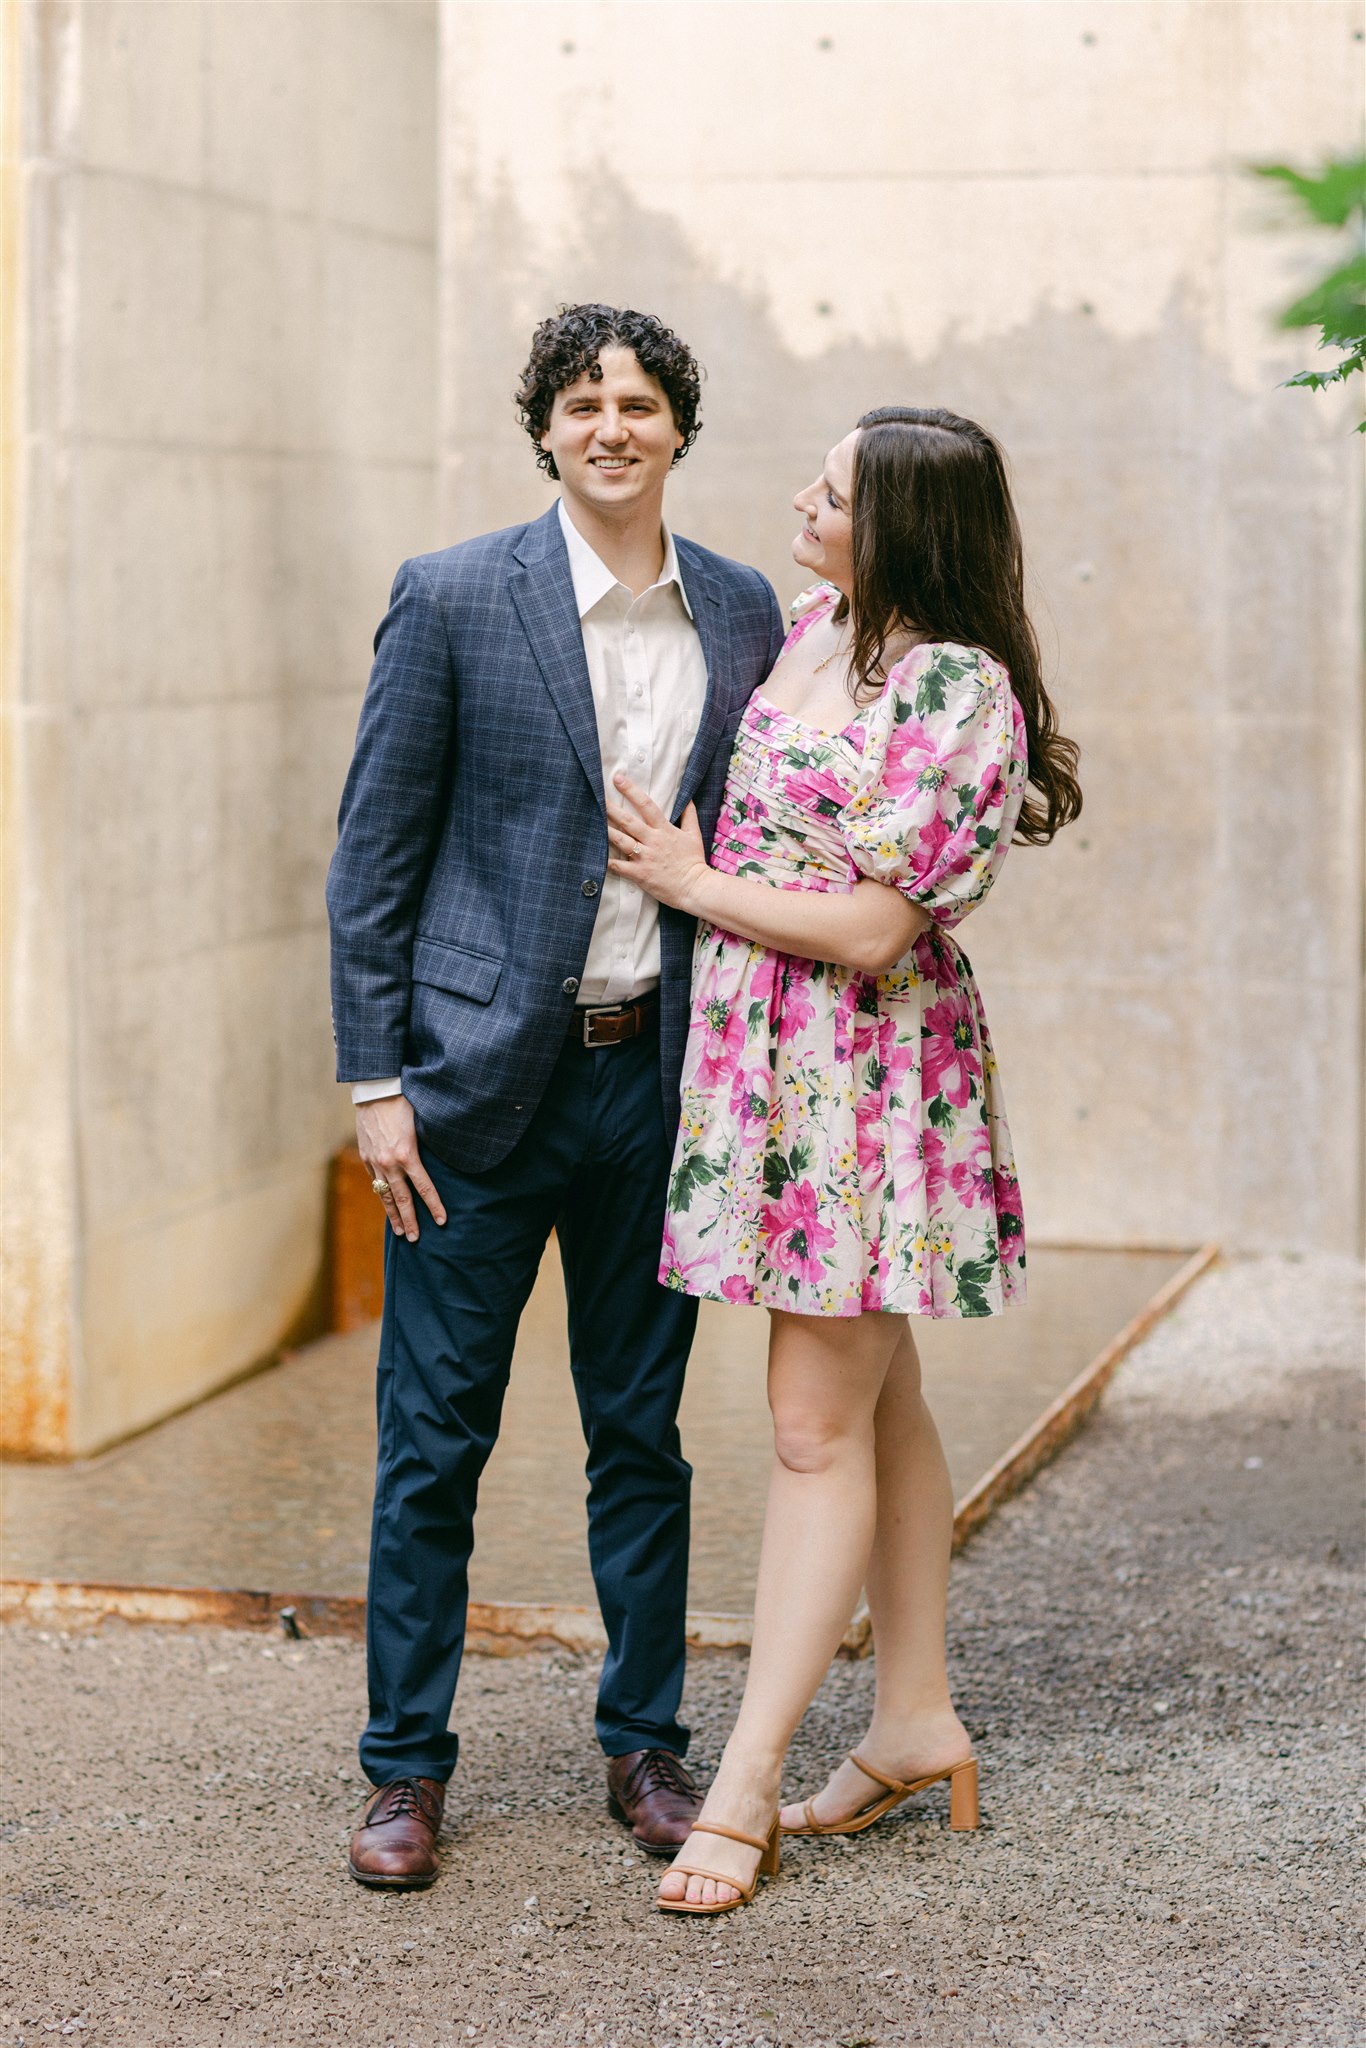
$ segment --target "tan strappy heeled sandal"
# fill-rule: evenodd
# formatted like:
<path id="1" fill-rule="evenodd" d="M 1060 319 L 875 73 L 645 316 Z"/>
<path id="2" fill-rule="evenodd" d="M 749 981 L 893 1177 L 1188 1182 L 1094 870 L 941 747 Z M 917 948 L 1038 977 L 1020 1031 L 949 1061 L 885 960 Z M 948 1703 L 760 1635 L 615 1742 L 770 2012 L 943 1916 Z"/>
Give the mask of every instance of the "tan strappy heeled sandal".
<path id="1" fill-rule="evenodd" d="M 957 1831 L 971 1831 L 979 1827 L 978 1768 L 976 1757 L 969 1757 L 954 1765 L 907 1782 L 899 1781 L 868 1765 L 859 1755 L 851 1753 L 848 1760 L 868 1777 L 886 1789 L 884 1794 L 846 1820 L 824 1823 L 815 1817 L 813 1800 L 804 1802 L 805 1825 L 781 1828 L 782 1833 L 792 1835 L 850 1835 L 865 1830 L 907 1798 L 946 1778 L 950 1781 L 950 1829 Z"/>
<path id="2" fill-rule="evenodd" d="M 748 1888 L 742 1886 L 736 1876 L 694 1866 L 676 1863 L 671 1866 L 671 1873 L 707 1878 L 736 1890 L 739 1896 L 729 1900 L 708 1902 L 656 1897 L 656 1906 L 663 1911 L 702 1916 L 712 1916 L 731 1911 L 752 1902 L 756 1894 L 760 1876 L 777 1875 L 780 1865 L 780 1827 L 776 1815 L 768 1838 L 758 1838 L 723 1825 L 699 1820 L 693 1824 L 692 1832 L 716 1835 L 761 1850 L 761 1854 L 754 1878 Z"/>

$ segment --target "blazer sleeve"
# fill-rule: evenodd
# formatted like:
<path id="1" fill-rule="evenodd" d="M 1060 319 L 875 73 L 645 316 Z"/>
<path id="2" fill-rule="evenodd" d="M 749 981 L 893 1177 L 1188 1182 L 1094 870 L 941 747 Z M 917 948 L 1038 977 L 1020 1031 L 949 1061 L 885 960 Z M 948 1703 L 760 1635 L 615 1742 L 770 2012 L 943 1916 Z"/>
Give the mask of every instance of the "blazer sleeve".
<path id="1" fill-rule="evenodd" d="M 388 610 L 376 633 L 374 662 L 361 713 L 355 749 L 340 805 L 337 845 L 330 865 L 326 893 L 330 927 L 332 1010 L 339 1082 L 397 1075 L 406 1056 L 413 942 L 420 907 L 445 815 L 454 751 L 456 692 L 448 635 L 425 568 L 410 560 L 397 571 Z"/>
<path id="2" fill-rule="evenodd" d="M 783 649 L 787 635 L 787 628 L 780 605 L 772 585 L 764 577 L 763 582 L 769 626 L 769 645 L 764 680 L 771 674 Z"/>

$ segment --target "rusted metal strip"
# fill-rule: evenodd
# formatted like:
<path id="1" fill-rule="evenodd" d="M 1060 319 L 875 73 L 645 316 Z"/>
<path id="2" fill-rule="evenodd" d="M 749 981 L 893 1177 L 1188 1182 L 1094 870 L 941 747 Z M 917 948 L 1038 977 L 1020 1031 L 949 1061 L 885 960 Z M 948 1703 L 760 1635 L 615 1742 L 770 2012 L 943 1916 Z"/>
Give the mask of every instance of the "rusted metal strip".
<path id="1" fill-rule="evenodd" d="M 252 1590 L 142 1586 L 85 1582 L 7 1580 L 0 1583 L 0 1618 L 28 1620 L 38 1626 L 66 1629 L 91 1625 L 111 1616 L 132 1623 L 175 1625 L 202 1623 L 231 1628 L 283 1630 L 282 1613 L 293 1612 L 300 1635 L 364 1636 L 364 1602 L 361 1598 L 267 1593 Z"/>
<path id="2" fill-rule="evenodd" d="M 322 1596 L 240 1590 L 135 1586 L 104 1583 L 0 1580 L 0 1620 L 24 1620 L 37 1627 L 66 1630 L 93 1626 L 107 1618 L 163 1626 L 205 1624 L 227 1628 L 277 1631 L 291 1637 L 327 1636 L 364 1639 L 366 1602 L 360 1596 Z M 470 1602 L 465 1646 L 472 1652 L 506 1657 L 537 1649 L 560 1648 L 583 1654 L 602 1654 L 607 1646 L 606 1634 L 596 1609 L 551 1604 Z M 751 1635 L 750 1617 L 695 1612 L 686 1618 L 688 1648 L 699 1655 L 747 1651 Z M 865 1655 L 870 1633 L 865 1610 L 852 1620 L 839 1654 L 846 1656 Z"/>

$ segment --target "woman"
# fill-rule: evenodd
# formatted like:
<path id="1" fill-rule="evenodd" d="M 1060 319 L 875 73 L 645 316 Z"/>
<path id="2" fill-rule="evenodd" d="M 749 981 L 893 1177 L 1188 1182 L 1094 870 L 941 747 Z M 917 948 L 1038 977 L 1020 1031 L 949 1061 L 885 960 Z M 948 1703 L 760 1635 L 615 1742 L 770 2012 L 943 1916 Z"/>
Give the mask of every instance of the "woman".
<path id="1" fill-rule="evenodd" d="M 998 445 L 978 425 L 943 410 L 885 408 L 866 415 L 794 503 L 805 521 L 792 553 L 823 580 L 803 600 L 779 661 L 740 725 L 710 867 L 692 814 L 677 828 L 624 777 L 610 815 L 614 870 L 699 920 L 690 1033 L 661 1279 L 676 1289 L 770 1309 L 768 1388 L 776 1438 L 742 1708 L 695 1830 L 662 1882 L 658 1902 L 665 1910 L 716 1913 L 750 1901 L 785 1832 L 856 1832 L 923 1784 L 950 1778 L 952 1825 L 976 1826 L 976 1762 L 949 1693 L 944 1638 L 953 1499 L 940 1440 L 923 1399 L 909 1316 L 987 1316 L 1024 1297 L 1024 1239 L 1018 1187 L 990 1041 L 970 967 L 948 932 L 987 892 L 1013 837 L 1042 844 L 1080 811 L 1075 745 L 1058 735 L 1023 599 L 1020 537 Z M 782 1759 L 866 1585 L 877 1656 L 874 1713 L 857 1751 L 810 1801 L 777 1812 Z"/>

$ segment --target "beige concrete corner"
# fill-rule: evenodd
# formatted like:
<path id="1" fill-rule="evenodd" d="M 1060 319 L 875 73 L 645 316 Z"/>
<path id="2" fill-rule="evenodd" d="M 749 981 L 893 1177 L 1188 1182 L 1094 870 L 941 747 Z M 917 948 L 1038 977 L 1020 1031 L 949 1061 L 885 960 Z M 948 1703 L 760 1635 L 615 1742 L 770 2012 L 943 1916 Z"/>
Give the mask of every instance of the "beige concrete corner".
<path id="1" fill-rule="evenodd" d="M 9 0 L 0 12 L 3 100 L 0 104 L 0 526 L 4 599 L 0 614 L 0 967 L 4 986 L 0 1022 L 0 1449 L 40 1457 L 59 1456 L 70 1448 L 76 1283 L 74 1178 L 71 1127 L 65 792 L 67 763 L 62 719 L 32 671 L 28 594 L 36 550 L 26 536 L 32 465 L 25 316 L 31 281 L 27 256 L 23 87 L 30 53 L 24 47 L 33 16 Z"/>
<path id="2" fill-rule="evenodd" d="M 350 1121 L 332 1076 L 323 880 L 373 632 L 398 561 L 434 544 L 435 15 L 432 6 L 166 5 L 45 3 L 6 6 L 4 860 L 5 1447 L 32 1456 L 84 1455 L 185 1406 L 319 1327 L 327 1166 Z"/>

